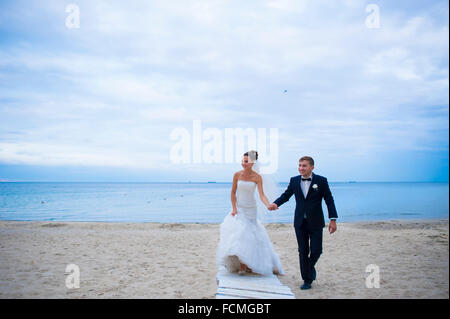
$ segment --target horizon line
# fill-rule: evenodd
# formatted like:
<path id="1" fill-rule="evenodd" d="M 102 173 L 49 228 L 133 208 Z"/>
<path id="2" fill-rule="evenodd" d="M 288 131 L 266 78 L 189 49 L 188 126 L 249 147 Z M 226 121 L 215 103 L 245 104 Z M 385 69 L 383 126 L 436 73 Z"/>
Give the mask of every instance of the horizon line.
<path id="1" fill-rule="evenodd" d="M 232 184 L 232 182 L 226 181 L 61 181 L 31 180 L 1 180 L 0 178 L 0 183 L 148 183 L 171 184 L 219 184 Z M 356 181 L 350 180 L 352 181 L 327 181 L 330 183 L 345 183 L 349 184 L 356 183 L 449 183 L 449 181 Z M 287 184 L 290 182 L 277 182 Z"/>

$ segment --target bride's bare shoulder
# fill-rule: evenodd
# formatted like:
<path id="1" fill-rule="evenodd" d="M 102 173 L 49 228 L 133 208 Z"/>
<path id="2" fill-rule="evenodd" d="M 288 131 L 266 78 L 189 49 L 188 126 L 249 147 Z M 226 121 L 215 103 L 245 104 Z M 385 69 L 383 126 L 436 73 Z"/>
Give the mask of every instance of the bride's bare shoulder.
<path id="1" fill-rule="evenodd" d="M 252 173 L 255 175 L 252 175 L 259 179 L 260 177 L 261 179 L 261 175 L 259 173 L 255 172 Z"/>
<path id="2" fill-rule="evenodd" d="M 233 176 L 235 178 L 241 177 L 239 176 L 242 174 L 242 170 L 235 172 Z"/>
<path id="3" fill-rule="evenodd" d="M 256 172 L 254 172 L 255 176 L 254 174 L 254 179 L 256 183 L 260 183 L 258 182 L 262 181 L 262 178 L 260 174 Z"/>

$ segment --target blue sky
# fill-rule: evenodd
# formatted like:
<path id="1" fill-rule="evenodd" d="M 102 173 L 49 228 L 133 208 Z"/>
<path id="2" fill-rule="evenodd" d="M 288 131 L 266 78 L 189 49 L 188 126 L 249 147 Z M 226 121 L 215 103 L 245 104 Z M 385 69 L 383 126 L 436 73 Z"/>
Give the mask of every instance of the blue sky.
<path id="1" fill-rule="evenodd" d="M 284 181 L 297 174 L 297 160 L 305 154 L 316 159 L 316 172 L 333 181 L 449 181 L 449 84 L 448 1 L 275 0 L 259 1 L 172 1 L 0 1 L 0 180 L 55 181 L 231 181 L 233 172 L 240 169 L 240 163 L 172 163 L 169 152 L 176 142 L 169 137 L 176 127 L 193 131 L 193 120 L 200 120 L 203 128 L 213 128 L 222 132 L 227 128 L 277 128 L 279 133 L 277 179 Z M 75 3 L 80 11 L 80 28 L 66 28 L 66 5 Z M 368 28 L 366 22 L 368 4 L 375 4 L 379 7 L 380 28 Z"/>

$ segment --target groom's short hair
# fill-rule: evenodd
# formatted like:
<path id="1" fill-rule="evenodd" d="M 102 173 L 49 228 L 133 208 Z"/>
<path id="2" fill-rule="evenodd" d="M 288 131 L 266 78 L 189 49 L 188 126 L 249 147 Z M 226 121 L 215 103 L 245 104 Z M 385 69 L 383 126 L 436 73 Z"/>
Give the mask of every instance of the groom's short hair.
<path id="1" fill-rule="evenodd" d="M 313 165 L 314 167 L 314 161 L 312 157 L 308 156 L 304 156 L 300 158 L 299 162 L 304 161 L 308 161 L 312 167 Z"/>

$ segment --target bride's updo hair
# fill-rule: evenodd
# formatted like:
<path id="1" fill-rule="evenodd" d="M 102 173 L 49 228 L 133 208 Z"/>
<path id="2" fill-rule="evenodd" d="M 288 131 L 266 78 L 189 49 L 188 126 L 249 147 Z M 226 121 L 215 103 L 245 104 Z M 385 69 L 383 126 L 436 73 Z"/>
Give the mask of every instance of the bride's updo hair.
<path id="1" fill-rule="evenodd" d="M 251 150 L 247 152 L 242 156 L 248 156 L 252 162 L 256 161 L 258 158 L 258 152 L 254 150 Z"/>

